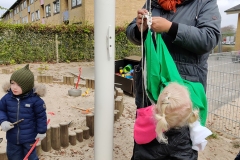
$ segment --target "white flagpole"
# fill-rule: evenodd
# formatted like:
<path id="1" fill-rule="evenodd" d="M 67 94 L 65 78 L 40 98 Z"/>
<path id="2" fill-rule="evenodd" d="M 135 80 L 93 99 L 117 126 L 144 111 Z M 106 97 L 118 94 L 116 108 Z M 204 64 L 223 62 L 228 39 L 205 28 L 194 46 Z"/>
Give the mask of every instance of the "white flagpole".
<path id="1" fill-rule="evenodd" d="M 114 113 L 114 83 L 115 61 L 115 0 L 94 0 L 94 39 L 95 71 L 95 91 L 94 124 L 94 160 L 113 160 L 113 135 Z"/>

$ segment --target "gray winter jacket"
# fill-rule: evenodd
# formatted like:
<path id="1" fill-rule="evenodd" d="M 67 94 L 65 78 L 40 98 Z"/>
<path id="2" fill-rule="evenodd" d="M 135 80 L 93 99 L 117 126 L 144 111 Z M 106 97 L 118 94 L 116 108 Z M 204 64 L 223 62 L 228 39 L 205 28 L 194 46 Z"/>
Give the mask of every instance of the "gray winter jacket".
<path id="1" fill-rule="evenodd" d="M 162 36 L 165 43 L 177 66 L 179 72 L 182 77 L 187 80 L 195 82 L 201 82 L 206 90 L 207 70 L 208 67 L 207 62 L 208 56 L 218 43 L 220 35 L 220 28 L 221 18 L 217 4 L 217 0 L 185 0 L 181 5 L 177 5 L 177 10 L 175 13 L 171 11 L 166 11 L 159 6 L 156 0 L 151 0 L 151 6 L 152 16 L 160 16 L 170 21 L 178 24 L 178 28 L 177 33 L 175 38 L 166 33 L 162 33 Z M 129 25 L 126 30 L 126 34 L 129 40 L 133 43 L 137 45 L 141 45 L 140 33 L 136 25 L 136 19 L 134 19 Z M 149 0 L 147 6 L 150 6 Z M 146 3 L 143 8 L 146 8 Z"/>
<path id="2" fill-rule="evenodd" d="M 180 6 L 178 4 L 176 14 L 170 11 L 166 11 L 159 6 L 156 0 L 151 0 L 151 6 L 152 16 L 160 16 L 178 24 L 176 35 L 174 35 L 167 33 L 162 33 L 162 37 L 177 67 L 180 74 L 184 79 L 195 82 L 201 82 L 206 90 L 207 72 L 207 67 L 208 69 L 207 60 L 209 55 L 219 41 L 221 17 L 216 2 L 218 0 L 185 0 Z M 177 130 L 171 130 L 166 133 L 169 141 L 169 145 L 158 143 L 156 139 L 149 143 L 140 145 L 135 143 L 131 160 L 197 160 L 198 156 L 197 151 L 191 149 L 191 142 L 188 128 L 184 128 Z M 135 92 L 135 102 L 138 108 L 149 106 L 151 103 L 145 94 L 142 79 L 141 63 L 135 67 L 135 76 L 134 83 L 136 91 Z M 141 34 L 138 29 L 136 23 L 136 18 L 127 26 L 126 35 L 131 42 L 137 45 L 141 45 Z M 145 36 L 147 31 L 145 31 Z M 148 6 L 150 6 L 148 2 Z"/>

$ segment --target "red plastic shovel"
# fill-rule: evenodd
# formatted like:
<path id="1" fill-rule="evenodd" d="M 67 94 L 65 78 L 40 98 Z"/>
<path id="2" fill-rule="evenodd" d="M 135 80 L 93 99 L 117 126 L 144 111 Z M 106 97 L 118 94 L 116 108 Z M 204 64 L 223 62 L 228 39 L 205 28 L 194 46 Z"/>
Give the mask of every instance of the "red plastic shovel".
<path id="1" fill-rule="evenodd" d="M 78 87 L 78 83 L 80 82 L 80 78 L 82 70 L 80 66 L 79 71 L 79 73 L 78 80 L 76 84 L 76 90 Z"/>
<path id="2" fill-rule="evenodd" d="M 29 155 L 30 155 L 36 146 L 39 141 L 39 137 L 32 146 L 31 148 L 23 160 L 28 160 Z M 50 121 L 50 119 L 48 119 L 47 124 L 48 125 Z"/>

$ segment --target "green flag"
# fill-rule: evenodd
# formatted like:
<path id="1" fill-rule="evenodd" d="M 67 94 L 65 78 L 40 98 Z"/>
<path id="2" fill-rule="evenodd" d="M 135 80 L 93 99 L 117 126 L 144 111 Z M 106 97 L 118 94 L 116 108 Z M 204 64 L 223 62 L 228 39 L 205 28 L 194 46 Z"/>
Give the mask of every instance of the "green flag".
<path id="1" fill-rule="evenodd" d="M 193 105 L 194 108 L 199 110 L 200 120 L 201 124 L 205 127 L 207 116 L 207 100 L 203 85 L 199 82 L 192 82 L 182 79 L 172 58 L 161 36 L 161 34 L 157 33 L 156 40 L 156 48 L 155 48 L 152 37 L 152 34 L 150 30 L 148 30 L 148 34 L 144 43 L 145 48 L 146 78 L 146 91 L 149 98 L 155 103 L 156 103 L 159 95 L 165 86 L 166 86 L 171 82 L 176 82 L 187 87 L 188 88 Z"/>

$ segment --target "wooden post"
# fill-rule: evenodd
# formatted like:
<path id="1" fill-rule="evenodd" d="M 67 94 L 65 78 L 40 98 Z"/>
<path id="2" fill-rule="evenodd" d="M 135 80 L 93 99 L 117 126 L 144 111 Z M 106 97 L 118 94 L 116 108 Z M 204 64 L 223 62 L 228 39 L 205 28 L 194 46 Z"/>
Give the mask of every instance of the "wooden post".
<path id="1" fill-rule="evenodd" d="M 60 124 L 60 139 L 61 145 L 64 149 L 65 148 L 69 146 L 69 138 L 68 127 L 68 123 L 67 122 L 63 122 L 61 123 Z"/>
<path id="2" fill-rule="evenodd" d="M 79 142 L 83 142 L 83 130 L 81 129 L 77 129 L 79 130 L 75 130 L 76 134 L 76 138 Z"/>
<path id="3" fill-rule="evenodd" d="M 89 88 L 89 83 L 88 85 L 89 81 L 87 78 L 85 81 L 85 87 L 88 88 Z"/>
<path id="4" fill-rule="evenodd" d="M 69 77 L 66 77 L 66 84 L 69 85 L 70 83 Z"/>
<path id="5" fill-rule="evenodd" d="M 54 150 L 59 150 L 61 149 L 60 142 L 60 127 L 57 123 L 56 125 L 52 125 L 51 128 L 51 145 Z"/>
<path id="6" fill-rule="evenodd" d="M 121 116 L 124 110 L 123 100 L 123 96 L 118 96 L 121 98 L 119 98 L 120 100 L 120 104 L 119 108 L 120 116 Z"/>
<path id="7" fill-rule="evenodd" d="M 117 121 L 117 111 L 119 110 L 114 110 L 114 122 Z"/>
<path id="8" fill-rule="evenodd" d="M 95 80 L 91 79 L 91 87 L 93 90 L 94 81 Z"/>
<path id="9" fill-rule="evenodd" d="M 123 96 L 123 90 L 120 88 L 118 88 L 117 91 L 117 96 Z"/>
<path id="10" fill-rule="evenodd" d="M 37 143 L 36 148 L 37 155 L 40 156 L 42 152 L 41 147 L 41 143 Z"/>
<path id="11" fill-rule="evenodd" d="M 120 117 L 121 116 L 120 111 L 120 106 L 121 101 L 120 96 L 117 96 L 115 100 L 115 110 L 118 110 L 119 112 L 117 113 L 117 117 Z"/>
<path id="12" fill-rule="evenodd" d="M 119 88 L 115 87 L 114 86 L 115 96 L 114 94 L 114 98 L 115 100 L 118 95 Z"/>
<path id="13" fill-rule="evenodd" d="M 90 113 L 91 114 L 87 114 L 86 117 L 86 125 L 89 129 L 89 135 L 93 137 L 94 135 L 94 114 Z"/>
<path id="14" fill-rule="evenodd" d="M 117 89 L 118 88 L 114 87 L 114 100 L 117 96 Z"/>
<path id="15" fill-rule="evenodd" d="M 83 139 L 89 139 L 89 127 L 84 127 L 82 128 L 83 132 Z"/>
<path id="16" fill-rule="evenodd" d="M 53 81 L 53 76 L 46 76 L 46 83 L 52 83 Z"/>
<path id="17" fill-rule="evenodd" d="M 74 86 L 74 77 L 69 77 L 70 85 L 73 86 Z"/>
<path id="18" fill-rule="evenodd" d="M 91 79 L 88 79 L 88 88 L 92 88 L 91 83 Z"/>
<path id="19" fill-rule="evenodd" d="M 49 125 L 47 128 L 46 136 L 41 142 L 41 147 L 44 152 L 47 152 L 51 150 L 51 128 Z"/>
<path id="20" fill-rule="evenodd" d="M 7 156 L 6 151 L 0 151 L 0 160 L 8 160 Z"/>
<path id="21" fill-rule="evenodd" d="M 95 89 L 95 80 L 93 78 L 92 83 L 92 89 Z"/>
<path id="22" fill-rule="evenodd" d="M 44 75 L 41 76 L 41 81 L 42 83 L 46 83 L 46 76 Z"/>
<path id="23" fill-rule="evenodd" d="M 67 77 L 65 76 L 63 76 L 63 84 L 67 84 Z"/>
<path id="24" fill-rule="evenodd" d="M 56 33 L 55 37 L 55 41 L 56 55 L 56 62 L 59 63 L 58 49 L 58 43 L 59 45 L 58 36 Z"/>
<path id="25" fill-rule="evenodd" d="M 119 110 L 118 104 L 117 101 L 117 96 L 114 100 L 114 110 Z"/>
<path id="26" fill-rule="evenodd" d="M 123 100 L 122 96 L 117 96 L 115 100 L 115 110 L 119 110 L 119 118 L 122 114 L 124 109 L 123 104 Z"/>
<path id="27" fill-rule="evenodd" d="M 42 81 L 42 76 L 40 75 L 38 75 L 37 78 L 38 83 L 41 83 Z"/>
<path id="28" fill-rule="evenodd" d="M 76 133 L 74 132 L 70 132 L 69 135 L 69 140 L 70 144 L 74 146 L 75 144 L 76 146 Z"/>

